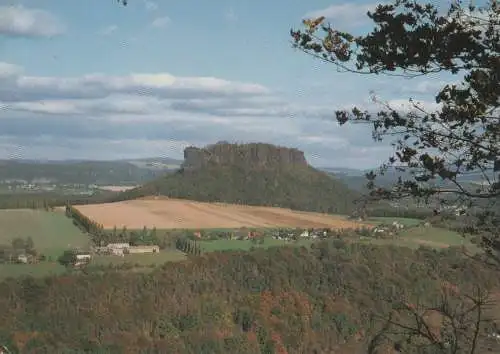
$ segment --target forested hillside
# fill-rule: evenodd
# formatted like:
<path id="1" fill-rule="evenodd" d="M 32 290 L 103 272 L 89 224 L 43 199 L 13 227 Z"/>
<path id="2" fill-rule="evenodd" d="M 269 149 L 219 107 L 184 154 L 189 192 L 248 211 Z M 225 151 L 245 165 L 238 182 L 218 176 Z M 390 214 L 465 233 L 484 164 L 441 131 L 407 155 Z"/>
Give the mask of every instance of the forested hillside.
<path id="1" fill-rule="evenodd" d="M 332 213 L 349 213 L 352 209 L 352 203 L 358 194 L 350 190 L 341 182 L 334 179 L 322 172 L 316 171 L 310 167 L 290 168 L 273 168 L 257 170 L 249 170 L 235 166 L 211 166 L 195 170 L 183 170 L 146 184 L 142 187 L 121 193 L 113 200 L 117 201 L 158 194 L 171 197 L 211 202 L 224 202 L 251 205 L 274 206 L 286 207 L 299 210 L 327 212 Z"/>
<path id="2" fill-rule="evenodd" d="M 401 353 L 434 353 L 430 347 L 424 352 L 414 343 L 425 344 L 425 340 L 417 335 L 407 342 L 403 332 L 395 334 L 396 327 L 387 325 L 390 312 L 394 322 L 412 325 L 411 314 L 400 309 L 424 306 L 438 306 L 441 300 L 447 298 L 448 306 L 454 306 L 453 294 L 472 294 L 475 287 L 498 289 L 499 281 L 494 272 L 484 268 L 480 263 L 461 257 L 460 252 L 423 249 L 415 252 L 407 248 L 364 246 L 335 240 L 316 244 L 311 249 L 286 247 L 245 252 L 229 252 L 208 254 L 179 263 L 169 263 L 150 274 L 113 272 L 67 275 L 44 279 L 9 280 L 0 284 L 0 342 L 24 353 L 50 353 L 77 352 L 106 353 L 271 353 L 366 353 L 370 345 L 379 353 L 396 353 L 393 348 L 399 348 Z M 482 315 L 485 322 L 478 340 L 479 354 L 488 346 L 498 353 L 498 344 L 488 342 L 486 329 L 495 310 L 490 307 Z M 451 287 L 455 293 L 446 291 Z"/>
<path id="3" fill-rule="evenodd" d="M 146 184 L 138 188 L 121 193 L 113 200 L 124 200 L 153 195 L 158 195 L 202 201 L 235 203 L 240 204 L 286 207 L 299 210 L 327 212 L 332 213 L 351 213 L 354 201 L 358 194 L 348 189 L 346 185 L 325 173 L 317 170 L 307 164 L 302 152 L 298 150 L 274 146 L 269 144 L 236 144 L 218 143 L 203 149 L 189 148 L 185 150 L 185 163 L 179 171 Z"/>

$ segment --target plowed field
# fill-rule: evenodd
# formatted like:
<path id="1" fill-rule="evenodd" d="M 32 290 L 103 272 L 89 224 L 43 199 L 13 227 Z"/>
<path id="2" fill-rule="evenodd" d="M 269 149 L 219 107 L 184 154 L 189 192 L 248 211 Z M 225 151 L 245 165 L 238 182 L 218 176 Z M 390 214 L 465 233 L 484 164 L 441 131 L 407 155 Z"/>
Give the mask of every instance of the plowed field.
<path id="1" fill-rule="evenodd" d="M 353 228 L 361 225 L 338 216 L 314 213 L 295 211 L 288 209 L 269 207 L 259 207 L 217 203 L 206 203 L 176 199 L 141 199 L 114 203 L 74 206 L 85 215 L 96 222 L 103 224 L 105 228 L 120 228 L 124 226 L 130 229 L 138 229 L 144 227 L 162 229 L 199 229 L 253 227 L 257 228 L 276 227 L 327 228 Z"/>

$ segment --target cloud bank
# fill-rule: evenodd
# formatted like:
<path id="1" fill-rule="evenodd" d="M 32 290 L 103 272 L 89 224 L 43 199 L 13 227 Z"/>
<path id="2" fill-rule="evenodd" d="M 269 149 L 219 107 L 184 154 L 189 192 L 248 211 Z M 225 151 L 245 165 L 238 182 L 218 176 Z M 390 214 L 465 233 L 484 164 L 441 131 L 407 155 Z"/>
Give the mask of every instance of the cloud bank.
<path id="1" fill-rule="evenodd" d="M 50 37 L 62 34 L 65 30 L 65 26 L 57 17 L 50 13 L 43 10 L 25 7 L 21 5 L 15 6 L 0 6 L 0 35 L 14 37 Z"/>
<path id="2" fill-rule="evenodd" d="M 367 127 L 340 128 L 333 119 L 334 107 L 297 104 L 277 95 L 270 89 L 256 83 L 237 82 L 211 77 L 180 77 L 167 73 L 136 73 L 120 76 L 91 74 L 74 77 L 52 77 L 29 75 L 22 67 L 9 63 L 0 63 L 0 158 L 14 157 L 37 158 L 79 158 L 102 159 L 166 155 L 181 158 L 183 148 L 191 144 L 202 145 L 221 140 L 240 142 L 260 141 L 304 149 L 311 164 L 356 167 L 372 167 L 388 155 L 388 148 L 371 142 Z"/>

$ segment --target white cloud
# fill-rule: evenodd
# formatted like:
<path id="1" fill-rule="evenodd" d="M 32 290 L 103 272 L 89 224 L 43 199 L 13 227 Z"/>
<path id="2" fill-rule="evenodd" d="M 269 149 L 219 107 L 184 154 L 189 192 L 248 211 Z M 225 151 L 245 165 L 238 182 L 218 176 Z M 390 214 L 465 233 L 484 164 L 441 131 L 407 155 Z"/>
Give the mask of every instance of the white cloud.
<path id="1" fill-rule="evenodd" d="M 16 77 L 22 74 L 23 72 L 23 68 L 20 68 L 22 67 L 16 65 L 3 62 L 0 62 L 0 80 L 10 78 Z"/>
<path id="2" fill-rule="evenodd" d="M 110 25 L 100 30 L 99 33 L 103 35 L 110 35 L 114 33 L 118 30 L 118 26 L 116 25 Z"/>
<path id="3" fill-rule="evenodd" d="M 155 140 L 147 139 L 102 139 L 84 138 L 80 140 L 60 138 L 54 139 L 49 136 L 39 136 L 31 138 L 29 143 L 18 144 L 16 138 L 0 136 L 0 158 L 4 158 L 52 160 L 75 159 L 109 160 L 113 159 L 151 157 L 165 156 L 182 159 L 182 150 L 191 144 L 188 142 L 179 140 L 165 140 L 161 139 Z"/>
<path id="4" fill-rule="evenodd" d="M 0 35 L 26 37 L 49 37 L 58 35 L 64 32 L 65 27 L 57 17 L 50 13 L 43 10 L 25 7 L 21 5 L 15 6 L 0 6 Z"/>
<path id="5" fill-rule="evenodd" d="M 69 101 L 58 100 L 54 100 L 50 101 L 41 100 L 34 102 L 16 102 L 9 105 L 6 109 L 24 112 L 38 113 L 55 114 L 74 114 L 83 113 L 75 104 Z"/>
<path id="6" fill-rule="evenodd" d="M 402 92 L 408 93 L 423 94 L 429 94 L 436 95 L 445 85 L 450 84 L 450 82 L 439 80 L 424 80 L 416 83 L 414 82 L 409 82 L 409 84 L 402 87 Z"/>
<path id="7" fill-rule="evenodd" d="M 147 11 L 154 11 L 158 10 L 158 5 L 157 3 L 152 1 L 144 0 L 144 5 Z"/>
<path id="8" fill-rule="evenodd" d="M 371 22 L 367 15 L 367 11 L 373 11 L 379 3 L 368 3 L 362 4 L 349 2 L 347 3 L 332 5 L 322 9 L 309 12 L 303 17 L 308 18 L 316 18 L 321 16 L 325 16 L 327 20 L 331 22 L 334 27 L 355 27 Z"/>
<path id="9" fill-rule="evenodd" d="M 151 74 L 137 73 L 121 76 L 112 76 L 101 74 L 91 74 L 78 77 L 48 77 L 21 75 L 21 69 L 6 63 L 1 63 L 0 70 L 12 78 L 8 81 L 0 82 L 0 101 L 29 101 L 65 98 L 104 98 L 113 93 L 130 94 L 141 96 L 154 96 L 170 99 L 223 98 L 241 96 L 261 96 L 270 94 L 270 90 L 260 84 L 234 82 L 212 77 L 177 77 L 167 73 L 159 73 Z"/>
<path id="10" fill-rule="evenodd" d="M 169 17 L 167 16 L 162 16 L 164 17 L 159 17 L 154 19 L 151 24 L 152 27 L 159 28 L 165 28 L 171 21 Z"/>

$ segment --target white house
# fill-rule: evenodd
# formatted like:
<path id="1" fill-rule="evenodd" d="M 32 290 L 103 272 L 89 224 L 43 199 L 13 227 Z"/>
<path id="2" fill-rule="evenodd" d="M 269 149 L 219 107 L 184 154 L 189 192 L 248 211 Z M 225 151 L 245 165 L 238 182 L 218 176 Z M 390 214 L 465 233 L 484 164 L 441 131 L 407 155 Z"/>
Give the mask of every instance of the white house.
<path id="1" fill-rule="evenodd" d="M 86 261 L 91 259 L 91 255 L 89 254 L 77 254 L 76 256 L 76 260 L 79 261 Z"/>
<path id="2" fill-rule="evenodd" d="M 404 227 L 404 225 L 399 223 L 400 222 L 394 221 L 392 224 L 393 227 L 397 229 L 397 230 L 405 228 Z"/>
<path id="3" fill-rule="evenodd" d="M 109 249 L 120 249 L 129 248 L 130 246 L 130 244 L 128 243 L 111 243 L 107 245 L 108 250 Z"/>
<path id="4" fill-rule="evenodd" d="M 131 244 L 127 243 L 111 243 L 107 245 L 107 248 L 110 254 L 114 255 L 123 256 L 124 254 L 125 251 L 126 253 L 129 249 Z"/>
<path id="5" fill-rule="evenodd" d="M 22 254 L 18 256 L 17 259 L 18 262 L 26 264 L 28 263 L 28 259 L 27 255 L 23 254 Z"/>
<path id="6" fill-rule="evenodd" d="M 91 259 L 91 255 L 88 253 L 78 253 L 80 254 L 76 254 L 76 260 L 74 265 L 77 266 L 83 265 L 89 263 Z"/>
<path id="7" fill-rule="evenodd" d="M 111 243 L 106 246 L 109 253 L 113 255 L 124 256 L 124 254 L 134 254 L 155 253 L 159 253 L 160 249 L 158 245 L 152 245 L 132 246 L 128 243 Z"/>

